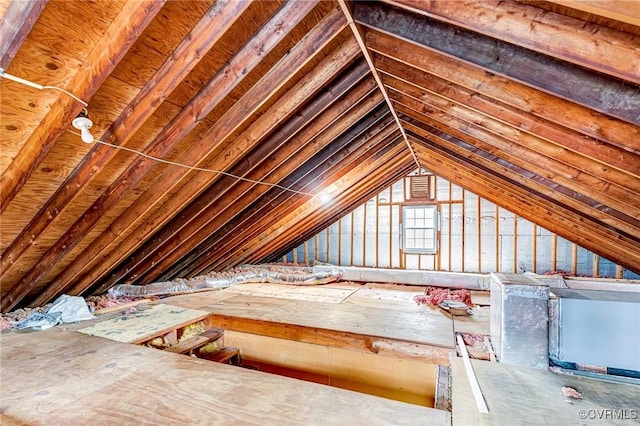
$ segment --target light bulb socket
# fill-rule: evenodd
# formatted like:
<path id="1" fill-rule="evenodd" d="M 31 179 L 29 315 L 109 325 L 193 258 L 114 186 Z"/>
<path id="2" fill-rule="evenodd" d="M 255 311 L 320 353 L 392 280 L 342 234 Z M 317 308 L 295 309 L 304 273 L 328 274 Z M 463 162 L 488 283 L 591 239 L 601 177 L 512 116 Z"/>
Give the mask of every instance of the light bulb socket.
<path id="1" fill-rule="evenodd" d="M 91 143 L 94 141 L 94 137 L 92 135 L 89 131 L 93 124 L 93 123 L 88 117 L 86 110 L 83 110 L 71 123 L 73 127 L 81 131 L 81 138 L 83 142 L 87 143 Z"/>

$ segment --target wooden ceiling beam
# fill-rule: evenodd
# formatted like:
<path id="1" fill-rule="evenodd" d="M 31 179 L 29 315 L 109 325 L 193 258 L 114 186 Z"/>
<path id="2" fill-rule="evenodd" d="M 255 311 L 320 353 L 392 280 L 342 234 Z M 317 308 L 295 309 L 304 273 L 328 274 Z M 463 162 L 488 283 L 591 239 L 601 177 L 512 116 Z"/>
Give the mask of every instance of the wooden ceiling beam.
<path id="1" fill-rule="evenodd" d="M 357 85 L 344 100 L 337 100 L 369 72 L 365 62 L 359 62 L 346 76 L 330 84 L 307 105 L 272 134 L 231 170 L 230 173 L 255 181 L 278 182 L 287 175 L 279 175 L 273 172 L 285 162 L 287 169 L 295 168 L 300 162 L 293 156 L 299 151 L 306 151 L 305 144 L 341 115 L 350 110 L 364 96 L 369 94 L 375 85 L 372 79 L 368 79 Z M 141 277 L 153 265 L 162 270 L 160 263 L 179 248 L 196 240 L 198 244 L 211 233 L 209 222 L 218 222 L 232 211 L 230 218 L 241 209 L 252 200 L 267 191 L 270 187 L 236 179 L 231 177 L 224 177 L 216 182 L 194 200 L 135 252 L 110 273 L 108 278 L 97 291 L 105 290 L 115 283 L 122 282 L 129 276 Z M 311 144 L 311 154 L 322 148 L 320 144 Z M 381 101 L 377 98 L 374 105 Z M 197 236 L 204 232 L 204 237 Z M 168 260 L 170 266 L 174 261 Z M 335 107 L 329 108 L 335 103 Z"/>
<path id="2" fill-rule="evenodd" d="M 206 240 L 181 261 L 182 266 L 181 270 L 190 274 L 200 269 L 205 259 L 209 257 L 218 261 L 232 253 L 233 249 L 243 241 L 258 234 L 268 225 L 271 219 L 282 216 L 288 211 L 305 202 L 307 198 L 282 191 L 271 190 L 252 203 L 249 207 L 226 222 L 220 229 L 208 236 Z M 367 139 L 364 144 L 358 142 L 359 147 L 354 149 L 353 145 L 349 146 L 350 150 L 344 150 L 331 158 L 332 162 L 329 166 L 327 162 L 313 169 L 314 162 L 303 172 L 298 172 L 298 176 L 291 176 L 287 178 L 288 184 L 294 185 L 299 189 L 312 192 L 333 179 L 337 166 L 338 159 L 342 168 L 350 168 L 353 161 L 389 136 L 393 131 L 387 118 L 383 131 Z M 327 135 L 326 143 L 331 141 L 337 137 Z M 361 139 L 366 139 L 366 132 Z M 171 272 L 176 273 L 179 269 L 175 269 Z M 325 138 L 324 133 L 321 138 Z"/>
<path id="3" fill-rule="evenodd" d="M 368 47 L 382 55 L 395 59 L 416 69 L 435 76 L 513 107 L 564 127 L 617 146 L 635 153 L 640 153 L 640 127 L 603 115 L 584 107 L 496 75 L 488 73 L 477 67 L 469 65 L 430 50 L 376 31 L 370 31 L 365 35 Z"/>
<path id="4" fill-rule="evenodd" d="M 507 176 L 527 190 L 543 195 L 553 202 L 557 202 L 560 208 L 573 209 L 575 215 L 591 221 L 602 229 L 614 231 L 629 241 L 640 243 L 638 222 L 609 209 L 600 210 L 600 204 L 591 201 L 586 197 L 582 197 L 578 194 L 525 168 L 521 167 L 504 158 L 499 149 L 484 146 L 479 141 L 475 143 L 466 141 L 453 136 L 449 132 L 423 125 L 419 125 L 414 122 L 406 121 L 407 128 L 434 143 L 438 143 L 453 152 L 454 151 L 461 155 L 473 156 L 479 165 L 484 160 L 487 167 L 494 166 L 496 170 L 508 170 Z M 542 226 L 546 226 L 546 222 L 536 222 Z M 625 219 L 632 222 L 628 224 Z"/>
<path id="5" fill-rule="evenodd" d="M 415 168 L 412 157 L 394 150 L 390 150 L 384 157 L 367 160 L 339 180 L 342 183 L 333 185 L 343 189 L 334 199 L 334 204 L 328 207 L 322 203 L 309 201 L 277 222 L 274 223 L 256 239 L 246 243 L 234 257 L 232 262 L 225 265 L 225 269 L 247 263 L 257 263 L 272 253 L 291 247 L 290 241 L 296 236 L 303 234 L 308 229 L 315 230 L 313 226 L 321 221 L 323 217 L 333 217 L 337 211 L 344 214 L 356 207 L 363 201 L 383 188 L 391 184 Z M 383 180 L 380 184 L 376 185 L 376 178 Z"/>
<path id="6" fill-rule="evenodd" d="M 339 11 L 329 14 L 254 86 L 210 128 L 201 136 L 201 140 L 214 142 L 194 145 L 179 158 L 183 163 L 216 170 L 225 170 L 253 148 L 259 141 L 298 108 L 311 96 L 321 89 L 323 85 L 352 62 L 358 51 L 356 43 L 347 41 L 329 55 L 270 108 L 270 113 L 261 116 L 246 130 L 231 142 L 230 137 L 239 126 L 244 123 L 298 71 L 313 58 L 315 53 L 328 44 L 346 25 Z M 140 245 L 219 176 L 201 172 L 197 173 L 183 168 L 168 168 L 156 182 L 146 191 L 111 225 L 110 229 L 93 242 L 83 254 L 85 261 L 75 259 L 64 275 L 82 273 L 87 261 L 93 259 L 113 242 L 116 237 L 132 227 L 153 207 L 163 200 L 163 196 L 182 180 L 187 182 L 176 195 L 165 201 L 160 213 L 136 229 L 137 235 L 131 241 L 136 245 Z M 98 268 L 89 271 L 74 287 L 72 291 L 80 293 L 93 284 L 98 274 Z M 116 248 L 126 257 L 135 247 L 120 245 Z M 191 179 L 185 180 L 188 175 Z"/>
<path id="7" fill-rule="evenodd" d="M 376 60 L 376 65 L 383 74 L 383 80 L 388 85 L 412 96 L 417 99 L 428 98 L 431 103 L 440 101 L 440 105 L 447 102 L 452 102 L 466 109 L 473 109 L 507 124 L 521 132 L 525 132 L 590 158 L 601 163 L 601 169 L 605 166 L 611 166 L 640 179 L 640 155 L 562 127 L 556 124 L 500 102 L 488 98 L 483 95 L 446 81 L 436 76 L 418 71 L 387 57 L 379 56 Z"/>
<path id="8" fill-rule="evenodd" d="M 151 78 L 148 83 L 132 100 L 100 139 L 109 143 L 124 146 L 152 115 L 219 39 L 251 2 L 246 1 L 216 2 Z M 0 275 L 4 275 L 17 260 L 32 244 L 36 243 L 42 234 L 61 212 L 65 210 L 76 196 L 81 193 L 102 168 L 115 157 L 119 150 L 97 143 L 76 167 L 18 236 L 2 254 L 0 269 Z M 221 90 L 220 81 L 210 87 Z"/>
<path id="9" fill-rule="evenodd" d="M 7 69 L 45 7 L 49 0 L 33 0 L 29 1 L 21 0 L 11 0 L 1 19 L 2 24 L 0 27 L 0 68 Z"/>
<path id="10" fill-rule="evenodd" d="M 179 158 L 185 164 L 197 164 L 218 146 L 222 144 L 236 129 L 274 93 L 283 86 L 291 74 L 303 67 L 315 53 L 315 48 L 326 45 L 345 25 L 343 16 L 336 9 L 336 13 L 327 15 L 305 38 L 308 42 L 297 45 L 284 60 L 275 65 L 260 82 L 251 88 L 243 98 L 245 102 L 237 103 L 213 126 L 200 138 L 210 143 L 194 145 Z M 158 163 L 147 157 L 138 156 L 122 174 L 67 231 L 63 237 L 59 239 L 11 291 L 12 297 L 14 292 L 21 291 L 23 297 L 51 268 L 56 261 L 68 253 L 89 231 L 96 224 L 103 214 L 139 183 Z M 209 81 L 209 90 L 201 90 L 198 94 L 156 137 L 145 153 L 157 157 L 163 157 L 189 133 L 224 97 L 225 93 Z M 166 186 L 167 190 L 188 173 L 185 168 L 169 168 L 161 178 L 135 202 L 139 205 L 141 199 L 155 190 L 161 192 L 145 202 L 145 211 L 155 205 L 166 191 L 159 191 Z M 44 301 L 44 295 L 54 294 L 58 291 L 59 283 L 55 283 L 38 297 L 38 302 Z M 235 74 L 221 77 L 232 87 L 238 83 Z M 173 181 L 165 180 L 168 173 L 175 176 Z M 130 226 L 135 220 L 128 220 L 126 227 Z M 320 28 L 328 32 L 318 34 Z M 129 209 L 125 213 L 132 214 L 133 210 Z M 245 59 L 251 62 L 253 58 L 249 57 Z"/>
<path id="11" fill-rule="evenodd" d="M 356 2 L 354 6 L 354 18 L 361 24 L 396 36 L 421 46 L 447 55 L 482 68 L 487 71 L 498 74 L 546 92 L 636 125 L 640 125 L 640 97 L 637 96 L 638 86 L 588 69 L 464 29 L 385 4 Z"/>
<path id="12" fill-rule="evenodd" d="M 259 217 L 259 223 L 249 229 L 243 229 L 241 222 L 237 228 L 239 232 L 221 233 L 220 240 L 216 247 L 209 251 L 200 259 L 212 259 L 198 262 L 195 268 L 190 268 L 189 277 L 202 270 L 202 265 L 208 263 L 211 269 L 218 270 L 227 268 L 233 260 L 237 258 L 237 251 L 249 242 L 258 238 L 272 225 L 274 221 L 281 219 L 310 201 L 305 198 L 281 194 L 269 202 L 268 198 L 261 201 L 255 209 L 249 213 Z M 400 145 L 404 143 L 404 138 L 399 139 L 400 132 L 395 132 L 392 127 L 387 126 L 384 132 L 368 139 L 366 143 L 348 154 L 345 158 L 320 172 L 308 175 L 301 184 L 306 188 L 311 188 L 315 191 L 321 190 L 326 193 L 326 189 L 335 186 L 335 182 L 344 181 L 343 177 L 359 167 L 364 162 L 370 162 L 380 158 Z M 267 208 L 261 213 L 260 208 Z M 264 202 L 268 202 L 265 206 Z"/>
<path id="13" fill-rule="evenodd" d="M 416 150 L 429 169 L 438 175 L 453 182 L 462 187 L 480 193 L 482 197 L 535 223 L 545 222 L 545 228 L 596 253 L 603 255 L 608 259 L 626 267 L 636 273 L 640 272 L 640 252 L 637 245 L 629 250 L 627 244 L 621 244 L 621 238 L 613 232 L 596 232 L 595 237 L 588 219 L 576 219 L 574 211 L 568 210 L 535 192 L 519 186 L 506 177 L 510 173 L 503 169 L 498 173 L 491 170 L 501 168 L 495 164 L 487 167 L 475 163 L 476 155 L 459 155 L 445 150 L 438 143 L 434 144 L 418 136 L 417 143 Z"/>
<path id="14" fill-rule="evenodd" d="M 591 203 L 597 204 L 604 211 L 614 206 L 613 215 L 616 209 L 629 216 L 632 222 L 640 216 L 633 193 L 640 190 L 640 180 L 621 173 L 608 176 L 600 172 L 603 166 L 593 162 L 570 151 L 564 150 L 540 139 L 502 132 L 500 128 L 493 128 L 490 119 L 476 117 L 463 109 L 440 108 L 437 104 L 425 104 L 407 96 L 393 91 L 394 99 L 404 106 L 403 111 L 416 117 L 414 111 L 421 115 L 417 119 L 437 127 L 440 122 L 449 129 L 454 129 L 466 135 L 467 140 L 490 145 L 499 150 L 505 158 L 514 156 L 522 159 L 524 168 L 536 169 L 539 175 L 567 186 Z"/>
<path id="15" fill-rule="evenodd" d="M 419 0 L 386 0 L 387 3 L 414 11 L 439 20 L 529 49 L 637 84 L 640 84 L 640 53 L 638 49 L 640 42 L 640 36 L 634 35 L 528 5 L 515 2 L 486 1 L 478 2 L 425 1 Z"/>
<path id="16" fill-rule="evenodd" d="M 162 7 L 166 0 L 142 0 L 126 3 L 94 47 L 76 73 L 63 88 L 87 103 L 111 73 Z M 61 93 L 45 117 L 26 142 L 0 178 L 0 214 L 4 211 L 61 135 L 66 133 L 71 122 L 85 107 L 71 96 Z"/>

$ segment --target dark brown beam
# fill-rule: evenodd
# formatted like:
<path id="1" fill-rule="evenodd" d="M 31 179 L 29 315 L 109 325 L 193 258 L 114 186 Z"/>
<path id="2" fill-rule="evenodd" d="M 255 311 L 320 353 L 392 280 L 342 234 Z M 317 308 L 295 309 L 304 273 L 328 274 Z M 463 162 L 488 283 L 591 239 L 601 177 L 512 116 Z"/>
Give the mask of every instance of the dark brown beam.
<path id="1" fill-rule="evenodd" d="M 333 206 L 315 205 L 309 202 L 271 226 L 261 235 L 259 241 L 248 241 L 241 250 L 241 255 L 222 267 L 226 268 L 236 266 L 245 263 L 257 263 L 274 252 L 278 252 L 288 245 L 291 240 L 310 228 L 316 232 L 323 228 L 315 225 L 327 216 L 341 217 L 384 188 L 389 186 L 408 173 L 416 168 L 415 163 L 410 158 L 407 162 L 408 152 L 401 152 L 392 149 L 383 157 L 375 155 L 364 161 L 349 174 L 342 177 L 340 187 L 344 189 Z"/>
<path id="2" fill-rule="evenodd" d="M 501 2 L 495 1 L 469 2 L 406 0 L 388 0 L 387 3 L 395 4 L 448 23 L 576 64 L 604 74 L 608 74 L 640 85 L 640 55 L 637 48 L 640 44 L 640 37 L 635 35 L 578 19 L 517 2 Z"/>
<path id="3" fill-rule="evenodd" d="M 115 68 L 147 26 L 163 6 L 166 0 L 142 0 L 126 3 L 103 35 L 96 43 L 94 47 L 76 73 L 64 88 L 86 102 L 89 100 Z M 2 213 L 20 190 L 60 136 L 66 132 L 71 122 L 83 110 L 83 105 L 65 94 L 61 94 L 42 121 L 29 138 L 0 178 L 0 213 Z M 9 297 L 3 299 L 8 301 Z"/>
<path id="4" fill-rule="evenodd" d="M 376 31 L 368 31 L 366 37 L 368 47 L 382 55 L 393 58 L 418 70 L 435 76 L 487 97 L 580 133 L 638 154 L 640 150 L 640 127 L 610 117 L 576 104 L 497 75 L 486 72 L 479 68 L 459 61 L 433 51 Z"/>
<path id="5" fill-rule="evenodd" d="M 610 229 L 627 236 L 632 240 L 636 239 L 640 244 L 640 240 L 632 235 L 640 235 L 640 220 L 636 219 L 609 207 L 575 190 L 570 180 L 560 179 L 535 155 L 531 159 L 526 158 L 527 153 L 522 154 L 522 149 L 512 145 L 511 153 L 507 154 L 503 148 L 486 142 L 481 138 L 473 139 L 450 127 L 441 128 L 439 124 L 433 123 L 436 127 L 420 123 L 420 118 L 412 119 L 403 117 L 403 122 L 408 128 L 424 137 L 437 136 L 439 141 L 446 141 L 464 154 L 469 152 L 508 169 L 523 178 L 522 184 L 526 184 L 528 189 L 536 191 L 563 205 L 566 209 L 573 209 L 577 215 L 590 220 L 602 227 Z M 400 110 L 411 115 L 416 115 L 402 108 Z"/>
<path id="6" fill-rule="evenodd" d="M 254 263 L 271 262 L 276 261 L 318 233 L 357 208 L 380 192 L 399 180 L 415 169 L 415 165 L 411 165 L 407 164 L 404 168 L 398 168 L 388 175 L 374 175 L 367 179 L 366 187 L 362 187 L 367 191 L 359 191 L 357 197 L 350 202 L 346 204 L 342 202 L 342 196 L 338 196 L 336 203 L 338 207 L 328 211 L 319 208 L 314 214 L 313 225 L 304 227 L 299 236 L 292 239 L 285 240 L 286 244 L 272 253 L 261 259 L 257 258 Z"/>
<path id="7" fill-rule="evenodd" d="M 180 269 L 193 269 L 195 261 L 204 253 L 230 254 L 232 246 L 243 238 L 249 233 L 259 232 L 261 222 L 268 218 L 274 218 L 291 208 L 297 201 L 307 199 L 307 196 L 298 195 L 275 189 L 262 193 L 240 212 L 223 218 L 206 238 L 206 239 L 179 262 Z M 320 135 L 310 144 L 308 148 L 319 147 L 314 151 L 328 153 L 337 152 L 322 164 L 318 165 L 320 157 L 316 156 L 297 168 L 281 183 L 302 191 L 313 192 L 315 187 L 312 183 L 321 181 L 327 177 L 322 171 L 330 169 L 340 162 L 347 162 L 354 149 L 364 149 L 367 144 L 355 143 L 361 147 L 349 146 L 356 137 L 358 133 L 366 135 L 365 129 L 361 127 L 360 132 L 354 130 L 354 118 L 349 116 L 345 123 L 339 123 Z M 385 121 L 380 122 L 379 130 L 385 130 L 379 136 L 382 137 L 390 131 L 390 118 L 386 117 Z M 178 268 L 171 268 L 170 273 L 175 273 Z M 378 103 L 382 102 L 382 98 L 377 96 Z M 379 131 L 374 128 L 369 134 Z"/>
<path id="8" fill-rule="evenodd" d="M 636 198 L 632 194 L 640 190 L 640 179 L 565 149 L 561 149 L 546 140 L 512 129 L 505 129 L 503 124 L 490 117 L 485 117 L 464 106 L 453 104 L 447 101 L 441 101 L 433 95 L 421 92 L 421 101 L 408 95 L 389 88 L 390 94 L 395 101 L 451 128 L 455 128 L 482 142 L 488 143 L 501 150 L 504 156 L 520 158 L 527 169 L 536 169 L 538 174 L 549 177 L 593 201 L 603 209 L 613 207 L 621 212 L 634 216 L 640 215 L 636 205 Z M 413 88 L 402 86 L 410 93 Z"/>
<path id="9" fill-rule="evenodd" d="M 408 11 L 384 4 L 364 2 L 355 2 L 354 7 L 354 18 L 363 25 L 380 30 L 478 66 L 490 72 L 502 75 L 536 88 L 636 125 L 640 125 L 640 96 L 638 96 L 638 86 L 526 49 Z"/>
<path id="10" fill-rule="evenodd" d="M 466 108 L 470 108 L 479 111 L 485 115 L 495 117 L 508 124 L 519 132 L 525 132 L 544 139 L 564 148 L 568 149 L 597 161 L 604 165 L 609 165 L 640 179 L 640 155 L 607 143 L 586 136 L 498 101 L 493 100 L 466 88 L 446 81 L 436 76 L 424 73 L 387 57 L 378 56 L 375 62 L 377 67 L 383 74 L 383 79 L 386 85 L 393 87 L 400 86 L 404 92 L 410 91 L 412 96 L 416 98 L 441 99 L 441 104 L 451 101 Z"/>
<path id="11" fill-rule="evenodd" d="M 246 1 L 216 2 L 164 63 L 106 131 L 101 140 L 122 146 L 126 144 L 189 73 L 220 38 L 234 21 L 229 18 L 240 15 L 251 2 Z M 17 260 L 25 250 L 35 243 L 47 228 L 107 163 L 113 159 L 119 150 L 97 143 L 53 194 L 20 234 L 2 254 L 0 269 L 0 275 L 5 274 Z M 210 88 L 217 90 L 221 89 L 220 81 L 216 81 Z"/>
<path id="12" fill-rule="evenodd" d="M 261 200 L 253 211 L 249 212 L 243 224 L 242 218 L 238 219 L 231 233 L 220 232 L 221 238 L 216 247 L 209 251 L 208 257 L 212 259 L 203 263 L 209 263 L 209 267 L 216 270 L 223 269 L 229 266 L 230 262 L 238 261 L 237 251 L 251 241 L 257 238 L 256 247 L 263 247 L 261 236 L 276 221 L 280 221 L 284 217 L 291 217 L 293 222 L 301 219 L 296 215 L 290 216 L 291 212 L 301 208 L 305 205 L 318 203 L 318 198 L 309 200 L 305 197 L 298 197 L 287 194 L 280 194 L 276 198 Z M 367 140 L 365 144 L 354 150 L 339 161 L 328 167 L 323 167 L 324 171 L 320 170 L 304 177 L 299 184 L 306 190 L 314 191 L 323 190 L 339 181 L 344 181 L 348 173 L 361 166 L 364 159 L 370 158 L 369 162 L 379 158 L 403 142 L 403 138 L 399 139 L 399 132 L 391 124 L 391 120 L 384 131 Z M 190 268 L 189 277 L 202 268 L 197 265 Z M 197 264 L 202 265 L 203 260 Z"/>
<path id="13" fill-rule="evenodd" d="M 604 236 L 600 233 L 595 239 L 591 232 L 585 232 L 585 220 L 575 220 L 574 212 L 568 211 L 555 202 L 516 184 L 504 175 L 509 175 L 508 170 L 498 173 L 492 170 L 502 168 L 498 166 L 484 167 L 475 163 L 476 155 L 459 155 L 442 148 L 439 144 L 421 138 L 416 140 L 412 135 L 411 139 L 421 143 L 415 147 L 428 168 L 438 175 L 466 189 L 474 191 L 484 198 L 533 222 L 542 225 L 547 229 L 605 257 L 635 272 L 640 272 L 640 252 L 636 249 L 627 250 L 618 248 L 622 239 L 611 232 Z"/>
<path id="14" fill-rule="evenodd" d="M 45 7 L 49 0 L 11 0 L 2 18 L 2 24 L 0 27 L 0 68 L 7 69 Z"/>

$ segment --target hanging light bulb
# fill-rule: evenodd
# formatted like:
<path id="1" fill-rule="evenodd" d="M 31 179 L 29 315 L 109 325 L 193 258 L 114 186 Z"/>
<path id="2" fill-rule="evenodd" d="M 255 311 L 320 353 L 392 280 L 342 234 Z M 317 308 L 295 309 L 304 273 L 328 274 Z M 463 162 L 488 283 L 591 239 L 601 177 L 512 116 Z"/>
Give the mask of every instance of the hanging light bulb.
<path id="1" fill-rule="evenodd" d="M 85 110 L 79 114 L 72 122 L 72 126 L 77 129 L 81 131 L 81 140 L 86 143 L 90 143 L 94 142 L 94 136 L 90 133 L 89 129 L 92 127 L 93 123 L 88 117 L 88 113 Z"/>

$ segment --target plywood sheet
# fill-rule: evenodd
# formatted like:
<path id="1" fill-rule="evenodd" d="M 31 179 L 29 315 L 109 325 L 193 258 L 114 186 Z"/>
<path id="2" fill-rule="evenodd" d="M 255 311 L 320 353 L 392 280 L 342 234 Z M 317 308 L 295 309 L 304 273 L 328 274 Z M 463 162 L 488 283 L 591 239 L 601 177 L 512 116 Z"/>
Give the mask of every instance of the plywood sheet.
<path id="1" fill-rule="evenodd" d="M 78 330 L 78 332 L 94 336 L 102 337 L 113 341 L 131 343 L 138 342 L 156 336 L 165 331 L 168 331 L 205 318 L 208 316 L 208 312 L 163 304 L 151 306 L 149 309 L 139 311 L 127 316 L 122 316 L 102 321 L 85 328 Z"/>
<path id="2" fill-rule="evenodd" d="M 477 307 L 471 310 L 472 315 L 468 316 L 454 316 L 452 317 L 454 324 L 454 331 L 461 333 L 471 333 L 488 336 L 490 335 L 490 311 L 488 307 Z"/>
<path id="3" fill-rule="evenodd" d="M 333 330 L 425 344 L 449 348 L 453 346 L 453 328 L 451 319 L 440 312 L 423 309 L 415 311 L 406 311 L 342 303 L 326 303 L 241 295 L 236 295 L 217 304 L 201 308 L 220 315 L 269 321 L 273 322 Z"/>
<path id="4" fill-rule="evenodd" d="M 329 303 L 339 303 L 356 291 L 358 287 L 335 288 L 324 286 L 298 286 L 277 284 L 257 283 L 249 283 L 247 284 L 241 284 L 233 286 L 225 290 L 225 292 L 263 297 L 271 297 L 287 299 L 304 300 L 315 301 Z"/>
<path id="5" fill-rule="evenodd" d="M 640 388 L 636 385 L 625 384 L 552 373 L 546 370 L 539 370 L 483 361 L 471 361 L 489 410 L 488 414 L 479 414 L 461 358 L 454 358 L 452 362 L 453 384 L 453 425 L 541 425 L 596 424 L 601 425 L 634 423 L 634 420 L 620 420 L 602 417 L 592 420 L 580 417 L 581 413 L 598 413 L 590 410 L 598 410 L 602 414 L 608 410 L 625 410 L 629 417 L 632 409 L 639 410 Z M 561 389 L 565 386 L 573 387 L 583 395 L 583 401 L 570 401 L 563 395 Z"/>
<path id="6" fill-rule="evenodd" d="M 364 306 L 376 307 L 388 309 L 394 309 L 414 311 L 421 311 L 426 308 L 423 306 L 418 306 L 413 297 L 424 294 L 424 287 L 390 285 L 380 285 L 368 284 L 350 295 L 343 303 Z"/>
<path id="7" fill-rule="evenodd" d="M 2 370 L 0 396 L 3 422 L 55 424 L 86 424 L 89 418 L 92 424 L 212 424 L 345 425 L 364 425 L 379 424 L 410 425 L 420 424 L 449 425 L 450 417 L 446 412 L 278 376 L 168 353 L 149 348 L 115 342 L 57 328 L 43 332 L 22 334 L 12 333 L 0 335 Z"/>

